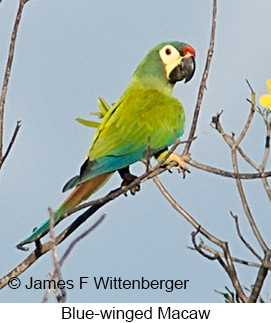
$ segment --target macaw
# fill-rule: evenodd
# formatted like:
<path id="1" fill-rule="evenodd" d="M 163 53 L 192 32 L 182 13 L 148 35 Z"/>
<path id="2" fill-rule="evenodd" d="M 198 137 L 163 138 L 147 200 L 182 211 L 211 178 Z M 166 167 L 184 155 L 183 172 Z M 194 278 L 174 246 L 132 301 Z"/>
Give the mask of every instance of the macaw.
<path id="1" fill-rule="evenodd" d="M 97 127 L 97 131 L 94 137 L 85 161 L 81 167 L 80 174 L 70 179 L 63 188 L 63 192 L 75 188 L 54 213 L 54 221 L 56 225 L 65 213 L 86 199 L 103 185 L 115 171 L 118 171 L 123 180 L 122 185 L 127 185 L 136 178 L 129 171 L 129 166 L 134 163 L 143 159 L 147 154 L 161 160 L 167 155 L 167 147 L 173 144 L 175 140 L 184 133 L 185 113 L 183 106 L 178 99 L 172 96 L 172 91 L 176 82 L 183 80 L 187 83 L 193 77 L 195 69 L 195 50 L 188 44 L 176 41 L 162 42 L 153 48 L 145 57 L 138 66 L 129 85 L 119 100 L 110 108 L 104 103 L 100 101 L 103 119 L 100 124 L 94 123 L 88 125 Z M 49 218 L 28 237 L 17 245 L 20 249 L 25 244 L 33 242 L 45 235 L 49 230 Z M 184 162 L 179 155 L 173 153 L 168 156 L 166 163 L 175 160 L 181 167 L 185 168 Z"/>

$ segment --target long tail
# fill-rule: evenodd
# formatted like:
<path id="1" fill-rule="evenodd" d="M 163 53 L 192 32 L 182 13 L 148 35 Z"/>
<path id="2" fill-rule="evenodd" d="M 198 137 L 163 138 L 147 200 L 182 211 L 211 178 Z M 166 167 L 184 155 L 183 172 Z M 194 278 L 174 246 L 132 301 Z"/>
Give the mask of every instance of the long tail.
<path id="1" fill-rule="evenodd" d="M 55 212 L 54 217 L 54 224 L 56 225 L 59 221 L 62 215 L 63 215 L 86 199 L 102 186 L 110 177 L 113 173 L 107 173 L 98 176 L 87 181 L 77 186 L 67 198 L 60 206 Z M 50 219 L 47 219 L 41 226 L 34 230 L 32 234 L 16 246 L 20 249 L 24 245 L 35 241 L 45 235 L 49 231 L 50 225 Z"/>

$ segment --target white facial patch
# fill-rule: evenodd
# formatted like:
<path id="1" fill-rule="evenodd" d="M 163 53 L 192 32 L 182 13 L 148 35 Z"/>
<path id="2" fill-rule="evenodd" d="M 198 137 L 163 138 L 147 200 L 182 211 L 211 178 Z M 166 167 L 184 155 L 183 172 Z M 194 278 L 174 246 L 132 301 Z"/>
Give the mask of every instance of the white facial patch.
<path id="1" fill-rule="evenodd" d="M 179 64 L 182 58 L 179 52 L 176 48 L 171 45 L 165 45 L 159 52 L 160 57 L 162 61 L 165 66 L 166 74 L 168 78 L 170 73 L 178 64 Z"/>

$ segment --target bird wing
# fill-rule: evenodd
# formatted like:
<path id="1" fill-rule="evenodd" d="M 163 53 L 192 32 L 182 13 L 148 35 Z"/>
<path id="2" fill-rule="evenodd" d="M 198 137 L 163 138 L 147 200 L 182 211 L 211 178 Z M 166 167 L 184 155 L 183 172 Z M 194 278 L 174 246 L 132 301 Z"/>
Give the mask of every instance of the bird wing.
<path id="1" fill-rule="evenodd" d="M 178 136 L 182 135 L 184 123 L 184 110 L 182 105 L 177 99 L 155 90 L 149 89 L 128 89 L 123 96 L 104 117 L 94 138 L 86 160 L 81 168 L 80 175 L 74 177 L 64 187 L 64 191 L 101 174 L 112 172 L 130 165 L 142 159 L 148 150 L 151 155 L 172 144 L 173 144 L 176 131 Z"/>

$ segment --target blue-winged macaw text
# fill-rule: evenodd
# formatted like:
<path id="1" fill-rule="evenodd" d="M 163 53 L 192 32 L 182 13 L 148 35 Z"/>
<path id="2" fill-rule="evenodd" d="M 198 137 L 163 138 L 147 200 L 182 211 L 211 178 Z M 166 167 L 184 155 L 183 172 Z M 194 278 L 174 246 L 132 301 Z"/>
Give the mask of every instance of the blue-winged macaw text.
<path id="1" fill-rule="evenodd" d="M 147 309 L 142 310 L 142 309 L 119 309 L 115 307 L 97 310 L 77 308 L 75 307 L 63 306 L 61 309 L 61 319 L 94 319 L 111 320 L 123 320 L 127 322 L 132 322 L 136 320 L 143 319 L 156 320 L 183 319 L 209 319 L 211 310 L 189 309 L 184 309 L 177 306 L 173 308 L 172 306 L 158 306 L 154 307 L 152 306 Z"/>

